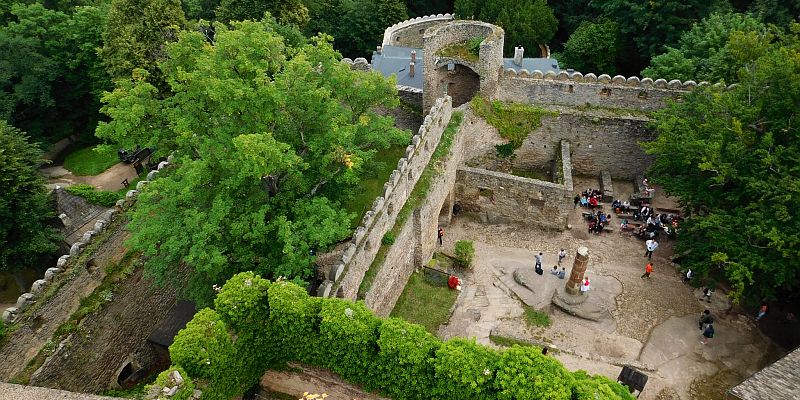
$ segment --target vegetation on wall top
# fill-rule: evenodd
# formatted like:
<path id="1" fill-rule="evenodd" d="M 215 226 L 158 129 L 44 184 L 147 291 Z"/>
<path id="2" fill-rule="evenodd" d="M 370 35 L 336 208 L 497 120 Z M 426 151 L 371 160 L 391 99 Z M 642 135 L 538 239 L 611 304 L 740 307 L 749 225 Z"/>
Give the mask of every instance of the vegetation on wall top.
<path id="1" fill-rule="evenodd" d="M 497 128 L 500 136 L 508 140 L 515 150 L 519 148 L 530 133 L 541 126 L 541 117 L 547 115 L 555 115 L 555 112 L 535 107 L 526 104 L 511 102 L 503 102 L 496 100 L 489 100 L 479 96 L 476 96 L 471 100 L 470 105 L 475 114 L 486 120 L 489 124 Z"/>

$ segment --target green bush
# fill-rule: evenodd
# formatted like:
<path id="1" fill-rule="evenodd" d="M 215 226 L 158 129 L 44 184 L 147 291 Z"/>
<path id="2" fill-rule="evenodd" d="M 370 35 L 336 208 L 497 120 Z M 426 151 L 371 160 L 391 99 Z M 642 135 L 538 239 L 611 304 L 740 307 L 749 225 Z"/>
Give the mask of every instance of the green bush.
<path id="1" fill-rule="evenodd" d="M 319 335 L 320 318 L 319 313 L 321 303 L 328 299 L 311 298 L 303 288 L 289 282 L 274 282 L 269 288 L 268 299 L 270 310 L 269 320 L 271 337 L 275 347 L 282 350 L 276 355 L 283 361 L 297 360 L 314 364 L 319 362 L 316 353 L 318 347 L 316 339 Z"/>
<path id="2" fill-rule="evenodd" d="M 495 145 L 496 152 L 499 158 L 508 158 L 514 155 L 514 151 L 515 149 L 512 143 L 507 143 L 505 144 Z"/>
<path id="3" fill-rule="evenodd" d="M 153 387 L 163 388 L 168 387 L 172 387 L 174 383 L 169 376 L 172 371 L 177 371 L 183 379 L 183 382 L 176 394 L 172 396 L 167 396 L 160 390 L 157 399 L 160 400 L 188 400 L 192 397 L 195 386 L 190 377 L 182 367 L 175 365 L 160 373 L 152 385 L 146 386 L 146 391 L 149 391 Z"/>
<path id="4" fill-rule="evenodd" d="M 470 105 L 475 114 L 486 120 L 486 122 L 498 129 L 499 135 L 508 140 L 514 149 L 519 148 L 528 135 L 541 126 L 541 117 L 547 115 L 555 115 L 555 112 L 550 111 L 524 104 L 511 102 L 491 101 L 476 95 L 471 101 Z"/>
<path id="5" fill-rule="evenodd" d="M 386 394 L 393 398 L 422 399 L 427 399 L 431 398 L 429 390 L 435 384 L 433 361 L 434 354 L 441 345 L 439 340 L 419 325 L 410 323 L 398 318 L 390 318 L 383 321 L 379 328 L 378 353 L 374 377 L 385 389 Z"/>
<path id="6" fill-rule="evenodd" d="M 319 339 L 324 345 L 320 346 L 320 358 L 326 367 L 331 369 L 346 379 L 361 383 L 371 390 L 375 389 L 375 383 L 370 378 L 370 371 L 375 367 L 377 354 L 378 328 L 382 322 L 361 302 L 350 302 L 329 300 L 322 302 L 320 312 Z"/>
<path id="7" fill-rule="evenodd" d="M 480 46 L 484 39 L 483 37 L 476 37 L 472 39 L 470 39 L 467 43 L 467 47 L 470 53 L 475 56 L 479 56 L 480 48 Z"/>
<path id="8" fill-rule="evenodd" d="M 238 331 L 257 329 L 262 330 L 267 328 L 269 312 L 269 306 L 267 298 L 270 282 L 251 272 L 244 272 L 234 276 L 226 282 L 219 292 L 214 302 L 215 309 L 226 323 L 232 328 Z"/>
<path id="9" fill-rule="evenodd" d="M 573 400 L 589 400 L 613 398 L 617 398 L 627 400 L 633 400 L 634 398 L 627 389 L 626 387 L 603 376 L 590 376 L 584 371 L 580 370 L 573 373 L 575 379 L 575 383 L 573 396 Z"/>
<path id="10" fill-rule="evenodd" d="M 381 241 L 382 244 L 388 246 L 392 246 L 395 242 L 395 234 L 392 232 L 387 232 L 383 237 Z"/>
<path id="11" fill-rule="evenodd" d="M 107 207 L 111 207 L 115 205 L 116 201 L 120 199 L 120 195 L 114 192 L 96 190 L 93 186 L 86 184 L 80 184 L 72 186 L 66 188 L 67 192 L 84 198 L 91 203 Z"/>
<path id="12" fill-rule="evenodd" d="M 177 365 L 181 365 L 193 378 L 213 379 L 222 370 L 227 368 L 235 352 L 232 339 L 224 322 L 216 311 L 207 308 L 198 312 L 188 324 L 179 332 L 169 350 L 172 362 Z"/>
<path id="13" fill-rule="evenodd" d="M 498 400 L 532 399 L 571 400 L 574 383 L 574 378 L 557 360 L 542 355 L 538 348 L 532 347 L 514 346 L 502 353 L 494 382 Z"/>
<path id="14" fill-rule="evenodd" d="M 467 268 L 471 267 L 474 260 L 475 251 L 474 246 L 472 241 L 460 240 L 455 243 L 455 261 L 457 265 L 463 267 Z"/>
<path id="15" fill-rule="evenodd" d="M 461 338 L 454 338 L 442 344 L 436 352 L 435 364 L 436 384 L 434 388 L 434 398 L 449 398 L 452 394 L 457 393 L 459 398 L 475 400 L 486 400 L 495 398 L 492 386 L 499 356 L 497 351 L 478 344 L 474 341 Z"/>

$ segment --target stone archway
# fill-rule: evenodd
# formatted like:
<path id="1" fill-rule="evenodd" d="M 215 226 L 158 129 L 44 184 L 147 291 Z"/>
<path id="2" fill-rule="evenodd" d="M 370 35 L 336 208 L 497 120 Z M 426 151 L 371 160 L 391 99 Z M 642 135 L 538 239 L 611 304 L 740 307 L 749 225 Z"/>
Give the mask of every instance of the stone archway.
<path id="1" fill-rule="evenodd" d="M 470 68 L 460 64 L 448 64 L 438 68 L 436 71 L 440 86 L 444 92 L 452 98 L 453 103 L 453 107 L 457 107 L 470 101 L 480 89 L 480 76 Z"/>

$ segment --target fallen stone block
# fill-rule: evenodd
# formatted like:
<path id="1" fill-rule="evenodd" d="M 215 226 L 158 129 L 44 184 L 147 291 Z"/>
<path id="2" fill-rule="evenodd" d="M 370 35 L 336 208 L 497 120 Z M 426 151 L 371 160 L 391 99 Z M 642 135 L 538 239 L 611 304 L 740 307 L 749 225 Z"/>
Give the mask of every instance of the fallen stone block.
<path id="1" fill-rule="evenodd" d="M 95 231 L 91 230 L 90 230 L 86 232 L 85 232 L 81 239 L 81 242 L 88 243 L 89 243 L 95 234 Z"/>
<path id="2" fill-rule="evenodd" d="M 134 197 L 138 194 L 138 190 L 129 190 L 126 194 L 126 198 L 130 199 Z"/>
<path id="3" fill-rule="evenodd" d="M 531 280 L 532 276 L 523 272 L 523 271 L 519 269 L 515 269 L 513 273 L 513 277 L 515 282 L 531 291 L 531 292 L 535 292 L 533 283 Z"/>

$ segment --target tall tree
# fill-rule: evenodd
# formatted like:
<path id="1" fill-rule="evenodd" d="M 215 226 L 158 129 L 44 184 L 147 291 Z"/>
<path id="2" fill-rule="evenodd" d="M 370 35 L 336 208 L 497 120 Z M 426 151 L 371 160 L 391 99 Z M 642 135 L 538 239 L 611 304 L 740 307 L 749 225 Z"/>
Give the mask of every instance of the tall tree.
<path id="1" fill-rule="evenodd" d="M 107 70 L 113 79 L 128 79 L 134 69 L 141 68 L 150 73 L 150 78 L 159 83 L 161 79 L 157 64 L 166 57 L 165 44 L 176 39 L 177 33 L 186 24 L 180 0 L 113 0 L 103 32 L 103 46 L 100 53 Z"/>
<path id="2" fill-rule="evenodd" d="M 665 53 L 653 57 L 649 67 L 642 71 L 642 75 L 654 79 L 658 78 L 732 83 L 737 80 L 737 74 L 742 62 L 749 62 L 753 60 L 737 60 L 734 56 L 736 43 L 730 43 L 732 38 L 742 39 L 742 35 L 753 37 L 756 42 L 751 44 L 757 48 L 767 48 L 773 37 L 765 25 L 750 15 L 731 13 L 720 14 L 714 13 L 693 26 L 691 30 L 682 35 L 677 47 L 669 47 Z"/>
<path id="3" fill-rule="evenodd" d="M 249 20 L 260 20 L 267 11 L 274 16 L 281 24 L 295 25 L 302 27 L 308 23 L 309 19 L 309 14 L 308 9 L 301 0 L 220 0 L 216 13 L 218 19 L 223 22 Z"/>
<path id="4" fill-rule="evenodd" d="M 753 51 L 763 54 L 739 69 L 739 85 L 727 91 L 704 88 L 696 90 L 657 114 L 655 126 L 659 134 L 658 140 L 643 145 L 647 152 L 656 156 L 651 172 L 654 180 L 663 185 L 668 192 L 678 196 L 685 212 L 691 217 L 680 227 L 676 252 L 682 255 L 682 265 L 692 269 L 699 277 L 712 280 L 725 279 L 733 286 L 733 298 L 773 299 L 783 291 L 795 291 L 800 283 L 800 268 L 796 261 L 800 253 L 800 217 L 797 206 L 800 202 L 800 130 L 797 123 L 800 96 L 800 25 L 794 24 L 794 34 L 782 37 L 778 43 L 757 50 L 748 44 L 738 47 L 732 54 L 739 59 L 753 59 Z"/>
<path id="5" fill-rule="evenodd" d="M 26 134 L 0 120 L 0 270 L 12 270 L 32 266 L 40 256 L 57 250 L 58 233 L 46 223 L 53 215 L 45 189 L 44 180 L 38 169 L 43 163 L 42 155 L 37 146 L 29 142 Z"/>
<path id="6" fill-rule="evenodd" d="M 682 33 L 690 28 L 694 22 L 698 21 L 714 11 L 730 9 L 730 3 L 726 0 L 674 0 L 652 1 L 628 0 L 592 0 L 591 5 L 599 10 L 603 16 L 616 21 L 622 35 L 622 43 L 629 42 L 635 45 L 636 54 L 619 67 L 625 74 L 635 74 L 645 67 L 652 57 L 663 52 L 667 46 L 674 46 L 678 41 Z"/>
<path id="7" fill-rule="evenodd" d="M 585 22 L 570 36 L 559 59 L 561 68 L 572 68 L 586 73 L 591 72 L 614 75 L 616 71 L 615 62 L 617 57 L 618 47 L 617 42 L 619 31 L 616 23 L 608 20 L 601 23 Z"/>
<path id="8" fill-rule="evenodd" d="M 548 44 L 553 38 L 558 27 L 558 22 L 546 0 L 455 0 L 455 12 L 459 18 L 474 18 L 483 21 L 497 24 L 505 30 L 505 44 L 504 53 L 512 56 L 515 46 L 521 45 L 530 51 L 536 53 L 540 45 Z"/>
<path id="9" fill-rule="evenodd" d="M 307 278 L 311 272 L 312 250 L 322 250 L 348 236 L 351 216 L 337 204 L 354 186 L 365 172 L 363 167 L 379 149 L 408 141 L 408 133 L 393 128 L 393 120 L 373 113 L 375 106 L 395 106 L 398 102 L 394 85 L 377 73 L 356 73 L 340 62 L 328 39 L 318 37 L 300 49 L 288 49 L 270 22 L 233 22 L 230 28 L 219 25 L 212 46 L 199 32 L 184 32 L 167 49 L 170 58 L 159 65 L 172 94 L 161 98 L 141 72 L 140 79 L 120 81 L 117 89 L 105 98 L 107 104 L 103 110 L 112 120 L 99 126 L 96 135 L 128 146 L 135 143 L 154 146 L 177 157 L 174 170 L 149 185 L 139 198 L 129 226 L 133 233 L 129 246 L 147 256 L 146 269 L 161 280 L 180 279 L 181 271 L 190 271 L 188 295 L 201 302 L 212 297 L 211 284 L 220 284 L 237 271 L 254 270 L 265 276 Z"/>
<path id="10" fill-rule="evenodd" d="M 454 2 L 453 0 L 406 0 L 406 4 L 408 8 L 409 17 L 415 17 L 433 15 L 437 14 L 452 13 Z"/>

